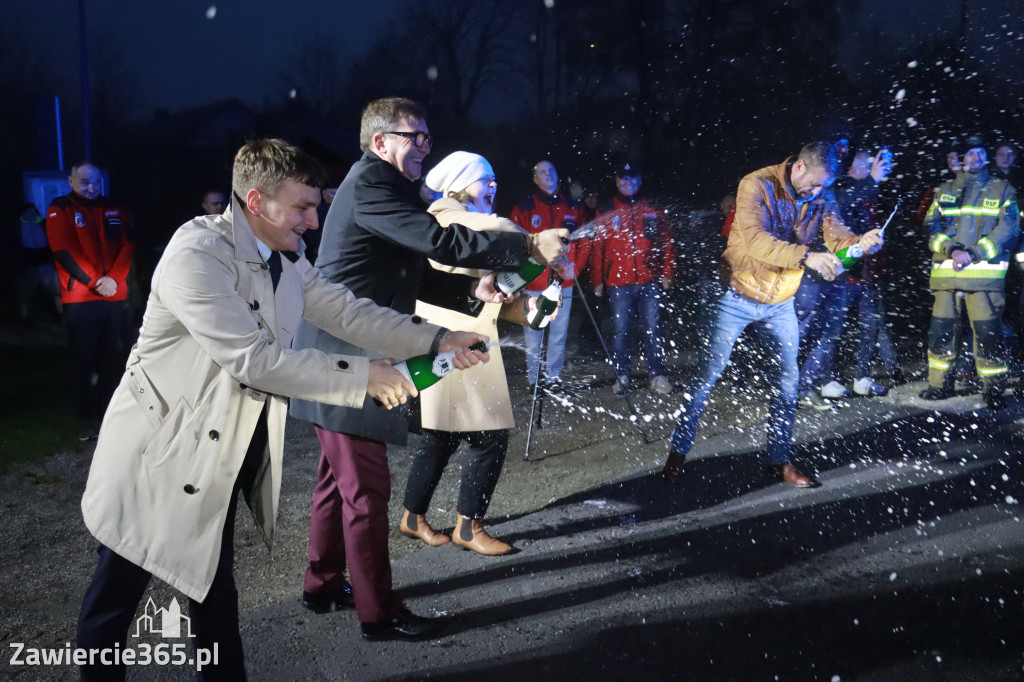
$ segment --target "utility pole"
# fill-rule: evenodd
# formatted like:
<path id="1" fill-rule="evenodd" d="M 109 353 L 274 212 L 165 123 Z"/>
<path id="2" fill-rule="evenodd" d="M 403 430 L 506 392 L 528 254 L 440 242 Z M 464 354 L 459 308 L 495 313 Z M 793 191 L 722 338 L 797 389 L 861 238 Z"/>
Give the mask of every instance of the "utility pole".
<path id="1" fill-rule="evenodd" d="M 91 115 L 90 86 L 88 61 L 85 0 L 79 0 L 79 30 L 81 82 L 82 95 L 81 93 L 83 122 L 84 159 L 92 160 Z"/>

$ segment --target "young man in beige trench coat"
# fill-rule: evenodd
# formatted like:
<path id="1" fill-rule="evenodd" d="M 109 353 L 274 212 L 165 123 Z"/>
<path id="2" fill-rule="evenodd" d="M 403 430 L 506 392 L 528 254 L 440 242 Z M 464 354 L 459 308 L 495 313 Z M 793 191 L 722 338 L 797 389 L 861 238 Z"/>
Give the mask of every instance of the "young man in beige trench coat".
<path id="1" fill-rule="evenodd" d="M 177 230 L 157 267 L 140 337 L 103 421 L 82 505 L 86 526 L 100 542 L 99 565 L 83 601 L 78 630 L 78 647 L 94 651 L 125 648 L 127 632 L 152 574 L 187 595 L 196 650 L 217 651 L 219 664 L 199 672 L 202 679 L 245 679 L 233 576 L 233 522 L 238 491 L 242 490 L 268 545 L 272 541 L 280 489 L 287 396 L 358 408 L 368 395 L 390 408 L 403 403 L 416 389 L 385 361 L 291 348 L 292 336 L 302 318 L 346 340 L 397 358 L 458 348 L 455 365 L 463 369 L 487 358 L 464 347 L 487 338 L 476 333 L 454 332 L 354 297 L 345 286 L 330 283 L 303 257 L 302 233 L 318 227 L 316 210 L 323 175 L 318 164 L 304 152 L 280 140 L 259 140 L 246 144 L 234 159 L 232 208 L 222 216 L 197 217 Z M 81 670 L 83 679 L 123 678 L 124 668 L 98 656 Z"/>

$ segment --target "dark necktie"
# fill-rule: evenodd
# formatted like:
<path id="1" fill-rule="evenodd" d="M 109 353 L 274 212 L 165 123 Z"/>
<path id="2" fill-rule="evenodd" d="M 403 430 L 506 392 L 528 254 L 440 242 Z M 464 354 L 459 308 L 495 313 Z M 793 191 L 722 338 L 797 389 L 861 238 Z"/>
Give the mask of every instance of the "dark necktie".
<path id="1" fill-rule="evenodd" d="M 272 279 L 273 290 L 276 291 L 282 270 L 281 257 L 279 251 L 273 251 L 267 261 Z"/>

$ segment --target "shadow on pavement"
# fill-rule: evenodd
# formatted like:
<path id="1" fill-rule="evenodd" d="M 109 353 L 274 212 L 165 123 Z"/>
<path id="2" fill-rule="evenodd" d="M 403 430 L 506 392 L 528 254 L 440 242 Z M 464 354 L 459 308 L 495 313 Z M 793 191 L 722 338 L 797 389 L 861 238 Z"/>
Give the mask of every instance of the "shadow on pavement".
<path id="1" fill-rule="evenodd" d="M 628 598 L 637 585 L 648 587 L 709 575 L 729 575 L 741 581 L 760 578 L 840 548 L 903 529 L 917 529 L 921 523 L 987 506 L 1006 504 L 1008 491 L 1021 496 L 1021 459 L 965 452 L 940 456 L 933 438 L 949 449 L 944 437 L 980 424 L 976 416 L 920 414 L 826 442 L 830 479 L 825 489 L 798 491 L 764 481 L 745 454 L 696 459 L 682 479 L 673 485 L 650 474 L 599 487 L 567 498 L 536 512 L 536 528 L 503 538 L 522 540 L 577 536 L 571 548 L 552 551 L 544 555 L 522 553 L 491 566 L 402 588 L 403 597 L 432 595 L 545 573 L 575 575 L 572 588 L 542 590 L 525 597 L 462 612 L 449 629 L 451 634 L 616 597 Z M 987 449 L 1018 453 L 1021 448 L 1017 425 L 991 422 Z M 629 512 L 588 518 L 567 518 L 572 508 L 594 498 L 613 502 Z M 627 575 L 620 570 L 610 577 L 587 579 L 581 568 L 623 562 L 655 567 Z M 881 479 L 860 480 L 848 464 L 872 461 Z M 756 614 L 749 616 L 760 636 L 773 627 Z M 832 613 L 854 613 L 830 601 L 826 610 Z M 903 464 L 898 473 L 879 472 L 879 461 L 887 467 Z M 689 633 L 679 644 L 690 646 L 689 624 L 676 625 Z M 657 522 L 679 516 L 678 528 Z M 945 532 L 937 527 L 927 532 L 933 539 Z M 814 609 L 798 617 L 813 623 Z M 775 627 L 788 633 L 788 623 L 778 622 Z M 864 448 L 884 454 L 865 457 Z"/>
<path id="2" fill-rule="evenodd" d="M 728 614 L 726 604 L 720 614 L 695 619 L 676 612 L 649 613 L 643 622 L 564 634 L 539 647 L 528 657 L 519 653 L 446 669 L 431 668 L 428 675 L 410 675 L 392 679 L 499 680 L 785 680 L 820 680 L 908 682 L 1011 682 L 1022 678 L 1021 586 L 1024 576 L 1023 570 L 934 586 L 921 586 L 895 591 L 886 586 L 847 598 L 828 597 L 827 603 L 767 604 L 759 610 Z M 976 661 L 986 661 L 976 672 Z"/>

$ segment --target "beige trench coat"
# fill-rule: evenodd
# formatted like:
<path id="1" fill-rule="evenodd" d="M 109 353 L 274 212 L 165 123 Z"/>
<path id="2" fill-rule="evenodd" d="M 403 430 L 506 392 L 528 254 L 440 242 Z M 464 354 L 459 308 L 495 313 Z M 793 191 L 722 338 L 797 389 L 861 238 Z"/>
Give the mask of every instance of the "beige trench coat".
<path id="1" fill-rule="evenodd" d="M 344 286 L 330 283 L 302 256 L 294 263 L 282 257 L 283 270 L 276 293 L 245 216 L 236 203 L 226 215 L 197 218 L 178 229 L 157 266 L 139 340 L 131 352 L 126 371 L 105 414 L 82 503 L 85 524 L 101 543 L 199 602 L 205 598 L 215 573 L 231 493 L 262 410 L 268 408 L 268 444 L 248 502 L 269 547 L 272 540 L 279 499 L 287 396 L 352 407 L 362 406 L 368 379 L 368 359 L 290 348 L 292 336 L 302 317 L 340 337 L 397 358 L 426 353 L 440 328 L 354 297 Z"/>
<path id="2" fill-rule="evenodd" d="M 424 428 L 448 432 L 460 432 L 514 428 L 514 421 L 501 350 L 496 346 L 489 351 L 490 361 L 466 370 L 451 373 L 436 385 L 423 391 L 420 396 L 421 422 Z M 416 301 L 416 313 L 438 325 L 486 334 L 493 342 L 498 340 L 496 321 L 502 305 L 492 303 L 486 304 L 476 318 L 444 308 Z M 454 198 L 443 198 L 435 201 L 428 209 L 443 227 L 455 223 L 474 230 L 523 231 L 514 223 L 497 215 L 469 212 Z M 431 261 L 431 265 L 438 269 L 479 277 L 487 272 L 444 266 Z"/>

